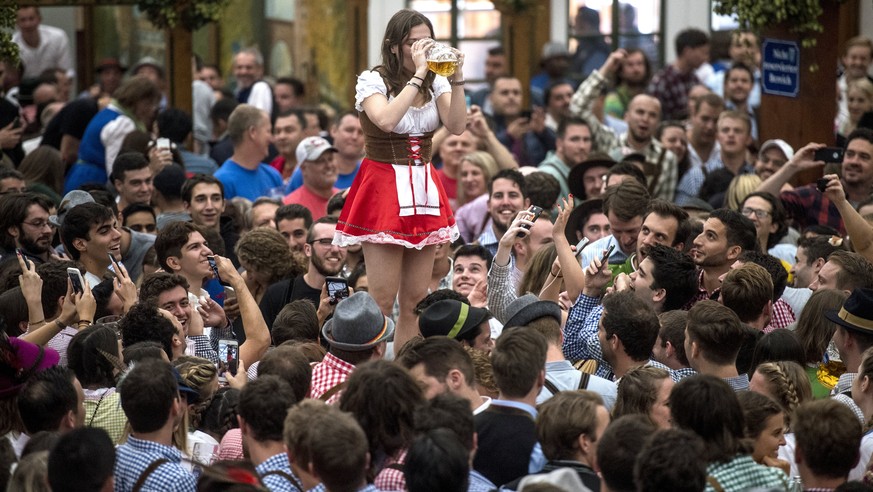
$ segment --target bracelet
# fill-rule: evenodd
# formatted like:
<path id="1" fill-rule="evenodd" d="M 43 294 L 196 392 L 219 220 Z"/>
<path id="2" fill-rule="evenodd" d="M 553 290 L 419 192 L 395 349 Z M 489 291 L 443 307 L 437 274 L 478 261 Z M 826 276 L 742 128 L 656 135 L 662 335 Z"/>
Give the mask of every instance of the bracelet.
<path id="1" fill-rule="evenodd" d="M 29 327 L 30 326 L 39 325 L 45 324 L 45 319 L 43 319 L 36 322 L 28 322 Z"/>
<path id="2" fill-rule="evenodd" d="M 462 80 L 458 81 L 452 80 L 451 82 L 450 80 L 450 85 L 455 86 L 464 86 L 465 84 L 465 80 Z"/>
<path id="3" fill-rule="evenodd" d="M 92 324 L 93 322 L 93 321 L 85 319 L 83 319 L 78 321 L 78 324 L 84 324 L 82 323 Z"/>
<path id="4" fill-rule="evenodd" d="M 424 82 L 424 79 L 415 75 L 412 76 L 412 77 L 417 79 L 423 82 Z"/>
<path id="5" fill-rule="evenodd" d="M 421 86 L 418 84 L 410 80 L 406 85 L 408 86 L 412 86 L 419 90 L 421 89 Z"/>

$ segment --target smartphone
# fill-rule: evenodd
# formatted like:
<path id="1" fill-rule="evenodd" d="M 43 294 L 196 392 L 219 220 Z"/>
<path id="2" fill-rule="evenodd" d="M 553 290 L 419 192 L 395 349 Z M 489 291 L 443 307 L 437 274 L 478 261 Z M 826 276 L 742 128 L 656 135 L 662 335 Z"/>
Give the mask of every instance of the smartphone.
<path id="1" fill-rule="evenodd" d="M 158 138 L 156 141 L 156 148 L 159 150 L 165 150 L 170 151 L 171 149 L 171 144 L 169 139 L 167 138 Z"/>
<path id="2" fill-rule="evenodd" d="M 535 205 L 531 205 L 527 211 L 529 213 L 529 217 L 526 219 L 532 221 L 530 222 L 536 221 L 539 216 L 543 211 L 543 209 Z M 526 233 L 519 232 L 516 237 L 523 237 Z M 529 230 L 531 226 L 522 225 L 523 228 Z"/>
<path id="3" fill-rule="evenodd" d="M 336 302 L 337 302 L 350 296 L 347 280 L 341 277 L 326 277 L 326 285 L 329 298 Z"/>
<path id="4" fill-rule="evenodd" d="M 814 161 L 823 161 L 827 163 L 842 163 L 844 156 L 844 149 L 837 147 L 825 147 L 815 151 L 814 156 Z"/>
<path id="5" fill-rule="evenodd" d="M 16 129 L 20 128 L 21 126 L 21 118 L 17 116 L 13 121 L 13 128 Z"/>
<path id="6" fill-rule="evenodd" d="M 589 239 L 587 237 L 583 237 L 582 240 L 579 241 L 576 246 L 575 254 L 577 258 L 581 258 L 582 252 L 585 246 L 589 243 Z"/>
<path id="7" fill-rule="evenodd" d="M 606 250 L 604 250 L 601 260 L 602 265 L 603 264 L 608 262 L 608 259 L 615 248 L 615 244 L 611 244 Z"/>
<path id="8" fill-rule="evenodd" d="M 77 268 L 67 268 L 67 274 L 72 284 L 73 290 L 76 293 L 84 293 L 84 280 L 80 272 Z"/>
<path id="9" fill-rule="evenodd" d="M 207 256 L 207 260 L 214 274 L 215 278 L 219 280 L 220 283 L 222 281 L 221 280 L 218 269 L 214 256 L 209 255 L 211 256 Z"/>
<path id="10" fill-rule="evenodd" d="M 525 118 L 530 119 L 532 116 L 532 111 L 530 110 L 522 110 L 520 116 L 522 117 L 520 118 Z"/>
<path id="11" fill-rule="evenodd" d="M 113 254 L 109 253 L 108 255 L 111 263 L 110 270 L 111 268 L 114 273 L 119 274 L 120 272 L 119 263 L 115 258 Z"/>
<path id="12" fill-rule="evenodd" d="M 824 193 L 825 192 L 830 181 L 830 180 L 825 178 L 821 178 L 817 180 L 817 188 L 820 192 Z"/>
<path id="13" fill-rule="evenodd" d="M 238 342 L 233 339 L 220 339 L 218 345 L 219 359 L 224 365 L 227 371 L 229 371 L 234 377 L 237 373 L 239 357 Z"/>

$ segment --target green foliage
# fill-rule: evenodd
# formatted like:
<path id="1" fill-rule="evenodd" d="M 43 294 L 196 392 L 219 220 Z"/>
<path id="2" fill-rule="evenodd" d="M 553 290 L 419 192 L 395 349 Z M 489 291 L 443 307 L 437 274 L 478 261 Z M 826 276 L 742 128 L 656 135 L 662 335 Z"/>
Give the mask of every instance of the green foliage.
<path id="1" fill-rule="evenodd" d="M 137 5 L 140 11 L 146 14 L 152 24 L 159 28 L 170 28 L 181 26 L 188 30 L 193 31 L 219 19 L 223 10 L 230 0 L 138 0 Z"/>
<path id="2" fill-rule="evenodd" d="M 19 62 L 19 48 L 12 40 L 12 34 L 15 28 L 17 5 L 13 4 L 12 5 L 0 6 L 0 59 L 5 60 L 9 60 L 15 63 Z"/>
<path id="3" fill-rule="evenodd" d="M 766 27 L 785 22 L 791 22 L 791 31 L 803 35 L 802 43 L 803 47 L 811 47 L 816 45 L 816 34 L 822 32 L 823 28 L 818 20 L 822 12 L 820 0 L 713 0 L 713 11 L 722 15 L 735 15 L 738 19 L 741 27 L 757 32 Z"/>

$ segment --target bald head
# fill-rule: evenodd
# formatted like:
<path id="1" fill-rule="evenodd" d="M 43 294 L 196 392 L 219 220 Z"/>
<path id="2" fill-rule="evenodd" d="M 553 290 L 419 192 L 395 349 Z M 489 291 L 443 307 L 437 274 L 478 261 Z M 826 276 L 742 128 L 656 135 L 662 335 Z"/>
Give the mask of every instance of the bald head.
<path id="1" fill-rule="evenodd" d="M 629 104 L 625 117 L 628 127 L 629 138 L 634 141 L 641 144 L 648 142 L 652 137 L 660 121 L 661 113 L 661 105 L 659 100 L 649 95 L 643 94 L 639 94 L 633 98 Z"/>

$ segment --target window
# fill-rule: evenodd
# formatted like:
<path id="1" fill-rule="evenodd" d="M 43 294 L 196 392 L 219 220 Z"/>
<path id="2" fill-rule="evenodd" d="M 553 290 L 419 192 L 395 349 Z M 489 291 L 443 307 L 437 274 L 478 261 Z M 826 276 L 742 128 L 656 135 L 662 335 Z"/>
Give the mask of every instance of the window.
<path id="1" fill-rule="evenodd" d="M 573 55 L 571 70 L 579 80 L 584 80 L 590 72 L 599 68 L 606 60 L 610 52 L 620 48 L 637 48 L 644 51 L 655 69 L 663 65 L 662 19 L 663 0 L 569 0 L 569 49 Z"/>
<path id="2" fill-rule="evenodd" d="M 468 83 L 484 81 L 484 63 L 489 49 L 500 45 L 500 15 L 491 1 L 479 0 L 408 0 L 408 7 L 418 11 L 427 16 L 433 23 L 436 39 L 456 47 L 465 54 L 464 75 Z"/>

